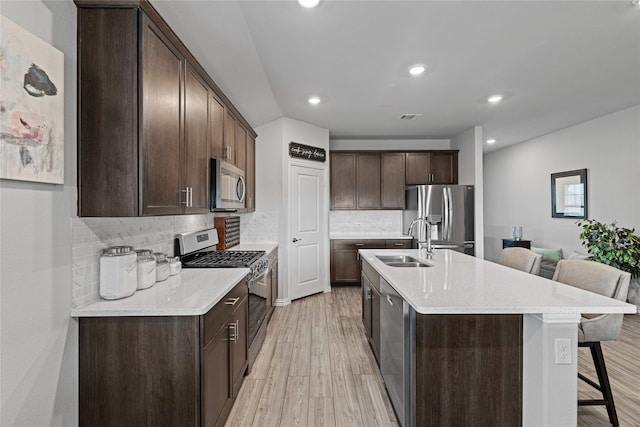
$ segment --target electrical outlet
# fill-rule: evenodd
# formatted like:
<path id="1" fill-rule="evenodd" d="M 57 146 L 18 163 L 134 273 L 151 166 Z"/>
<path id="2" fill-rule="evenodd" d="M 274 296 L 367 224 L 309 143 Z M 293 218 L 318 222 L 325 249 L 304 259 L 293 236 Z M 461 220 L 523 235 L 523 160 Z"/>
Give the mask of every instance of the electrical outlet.
<path id="1" fill-rule="evenodd" d="M 556 338 L 555 341 L 555 364 L 572 364 L 572 353 L 571 338 Z"/>

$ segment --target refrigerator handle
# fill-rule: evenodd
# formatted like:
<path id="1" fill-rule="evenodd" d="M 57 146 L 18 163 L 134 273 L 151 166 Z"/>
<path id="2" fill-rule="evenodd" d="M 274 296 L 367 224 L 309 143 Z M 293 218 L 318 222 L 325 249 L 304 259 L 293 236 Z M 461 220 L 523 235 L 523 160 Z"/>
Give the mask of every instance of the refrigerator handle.
<path id="1" fill-rule="evenodd" d="M 451 189 L 448 185 L 445 189 L 446 196 L 445 199 L 445 204 L 446 214 L 445 218 L 446 228 L 446 239 L 451 241 L 451 223 L 453 219 L 452 216 L 452 193 Z"/>
<path id="2" fill-rule="evenodd" d="M 442 232 L 442 240 L 449 240 L 449 212 L 448 187 L 443 187 L 443 208 L 444 214 Z"/>

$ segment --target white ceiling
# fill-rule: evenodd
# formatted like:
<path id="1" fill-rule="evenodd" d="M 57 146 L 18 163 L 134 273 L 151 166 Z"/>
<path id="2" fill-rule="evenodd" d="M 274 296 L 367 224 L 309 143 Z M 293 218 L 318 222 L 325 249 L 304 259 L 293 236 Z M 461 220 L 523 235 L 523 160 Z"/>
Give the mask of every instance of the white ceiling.
<path id="1" fill-rule="evenodd" d="M 152 0 L 152 3 L 254 128 L 283 116 L 308 122 L 330 130 L 331 139 L 428 139 L 450 138 L 475 125 L 483 125 L 485 136 L 499 140 L 492 146 L 485 145 L 485 152 L 524 141 L 640 103 L 640 6 L 633 6 L 629 0 L 609 1 L 323 1 L 316 9 L 304 9 L 294 1 L 181 1 Z M 407 68 L 414 63 L 426 63 L 429 71 L 420 77 L 409 76 Z M 495 92 L 507 95 L 500 105 L 487 105 L 486 98 Z M 399 121 L 400 114 L 418 113 L 424 116 L 412 121 Z M 325 102 L 313 107 L 305 99 L 318 94 Z"/>

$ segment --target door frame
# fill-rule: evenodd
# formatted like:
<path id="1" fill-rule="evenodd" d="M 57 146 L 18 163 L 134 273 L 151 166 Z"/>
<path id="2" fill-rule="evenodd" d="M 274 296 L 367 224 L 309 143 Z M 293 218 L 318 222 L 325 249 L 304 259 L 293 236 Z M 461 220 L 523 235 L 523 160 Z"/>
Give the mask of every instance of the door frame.
<path id="1" fill-rule="evenodd" d="M 329 272 L 329 258 L 330 254 L 329 225 L 329 165 L 326 163 L 322 163 L 300 160 L 295 160 L 289 159 L 287 166 L 287 193 L 285 198 L 286 210 L 286 232 L 285 230 L 287 247 L 286 253 L 287 261 L 287 265 L 291 266 L 292 251 L 289 250 L 290 244 L 294 236 L 291 231 L 290 224 L 293 206 L 291 202 L 292 186 L 292 176 L 293 166 L 318 170 L 323 171 L 323 188 L 324 208 L 321 213 L 322 219 L 324 242 L 323 254 L 324 264 L 321 268 L 321 278 L 323 286 L 323 292 L 331 292 Z M 287 303 L 291 303 L 291 288 L 293 285 L 293 280 L 291 268 L 287 268 Z"/>

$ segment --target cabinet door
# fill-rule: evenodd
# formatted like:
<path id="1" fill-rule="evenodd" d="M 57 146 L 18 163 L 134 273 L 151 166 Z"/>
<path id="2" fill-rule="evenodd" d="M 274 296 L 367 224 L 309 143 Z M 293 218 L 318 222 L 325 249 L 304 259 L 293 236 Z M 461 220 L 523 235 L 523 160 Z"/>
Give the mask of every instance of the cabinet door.
<path id="1" fill-rule="evenodd" d="M 182 189 L 184 195 L 185 213 L 209 213 L 209 179 L 208 175 L 209 159 L 208 153 L 209 137 L 208 120 L 209 90 L 206 84 L 188 64 L 185 75 L 185 95 L 184 99 L 185 107 L 184 137 L 185 141 L 184 147 L 183 182 Z"/>
<path id="2" fill-rule="evenodd" d="M 356 167 L 357 177 L 357 209 L 380 209 L 380 156 L 379 154 L 357 154 L 357 163 Z"/>
<path id="3" fill-rule="evenodd" d="M 430 170 L 429 168 L 430 154 L 426 153 L 406 153 L 405 161 L 406 171 L 406 185 L 417 185 L 430 184 Z"/>
<path id="4" fill-rule="evenodd" d="M 361 279 L 362 301 L 362 316 L 365 333 L 367 340 L 371 337 L 371 303 L 372 287 L 366 275 L 362 273 Z"/>
<path id="5" fill-rule="evenodd" d="M 255 138 L 247 133 L 246 144 L 246 167 L 245 171 L 246 189 L 246 208 L 247 212 L 254 212 L 256 207 L 255 202 Z"/>
<path id="6" fill-rule="evenodd" d="M 377 360 L 379 360 L 380 340 L 380 294 L 374 286 L 371 286 L 371 300 L 370 315 L 371 319 L 370 342 L 375 356 Z"/>
<path id="7" fill-rule="evenodd" d="M 235 142 L 236 124 L 236 120 L 234 116 L 228 111 L 230 110 L 225 109 L 224 130 L 224 154 L 223 158 L 230 163 L 235 164 Z"/>
<path id="8" fill-rule="evenodd" d="M 384 209 L 405 209 L 405 155 L 402 153 L 383 153 L 381 156 L 381 207 Z"/>
<path id="9" fill-rule="evenodd" d="M 151 21 L 143 14 L 142 45 L 142 191 L 142 215 L 173 214 L 180 214 L 183 210 L 181 203 L 184 199 L 181 190 L 181 149 L 183 141 L 181 106 L 184 60 L 177 50 Z M 113 173 L 118 173 L 116 168 Z"/>
<path id="10" fill-rule="evenodd" d="M 246 172 L 246 143 L 247 131 L 241 125 L 237 120 L 236 122 L 235 147 L 235 163 L 237 167 Z"/>
<path id="11" fill-rule="evenodd" d="M 360 272 L 359 261 L 357 258 L 357 250 L 344 250 L 334 249 L 332 258 L 333 262 L 331 266 L 331 271 L 332 283 L 346 283 L 344 284 L 353 283 L 351 284 L 359 283 L 360 279 Z"/>
<path id="12" fill-rule="evenodd" d="M 330 183 L 331 203 L 331 209 L 356 209 L 356 153 L 331 153 L 331 179 Z"/>
<path id="13" fill-rule="evenodd" d="M 222 424 L 220 417 L 225 411 L 225 407 L 231 403 L 232 396 L 231 387 L 231 370 L 229 328 L 225 324 L 207 345 L 204 348 L 203 352 L 202 383 L 202 398 L 201 406 L 203 425 L 205 427 L 212 427 Z"/>
<path id="14" fill-rule="evenodd" d="M 232 393 L 233 397 L 237 396 L 245 372 L 247 367 L 248 359 L 248 298 L 244 298 L 240 302 L 238 306 L 231 316 L 229 321 L 230 331 L 230 353 L 231 357 Z"/>
<path id="15" fill-rule="evenodd" d="M 430 162 L 431 184 L 457 184 L 458 180 L 457 165 L 457 154 L 453 153 L 430 153 Z"/>
<path id="16" fill-rule="evenodd" d="M 218 159 L 223 159 L 224 149 L 224 126 L 225 114 L 223 105 L 215 96 L 211 95 L 210 97 L 209 112 L 209 124 L 210 146 L 210 156 Z"/>

